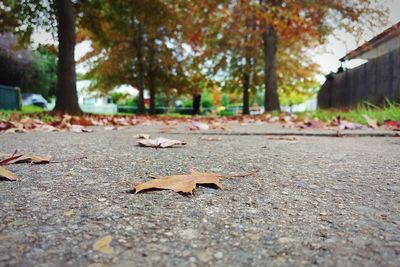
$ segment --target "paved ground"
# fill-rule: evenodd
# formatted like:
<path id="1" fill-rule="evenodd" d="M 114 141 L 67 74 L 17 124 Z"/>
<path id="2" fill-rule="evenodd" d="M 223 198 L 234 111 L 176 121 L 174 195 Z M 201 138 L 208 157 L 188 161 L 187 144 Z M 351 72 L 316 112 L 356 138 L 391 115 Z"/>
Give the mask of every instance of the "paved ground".
<path id="1" fill-rule="evenodd" d="M 51 153 L 57 161 L 84 156 L 88 158 L 64 163 L 41 165 L 22 164 L 6 166 L 21 178 L 16 182 L 0 182 L 0 266 L 253 266 L 400 266 L 400 137 L 331 137 L 299 136 L 297 141 L 274 140 L 262 135 L 249 136 L 233 135 L 222 136 L 222 141 L 203 141 L 198 133 L 194 134 L 181 129 L 172 129 L 180 134 L 158 133 L 160 126 L 139 126 L 117 131 L 103 131 L 101 127 L 95 127 L 94 133 L 33 133 L 0 135 L 0 153 L 12 152 L 16 149 L 37 154 Z M 149 175 L 167 175 L 187 172 L 189 164 L 201 171 L 212 171 L 222 173 L 238 173 L 259 169 L 257 176 L 223 180 L 224 190 L 199 187 L 191 197 L 168 191 L 155 191 L 136 195 L 129 193 L 132 182 L 147 181 Z M 145 133 L 188 141 L 187 147 L 157 150 L 135 146 L 135 133 Z M 95 240 L 111 234 L 113 253 L 106 254 L 93 250 Z M 226 133 L 249 132 L 278 134 L 278 129 L 271 126 L 246 126 Z"/>

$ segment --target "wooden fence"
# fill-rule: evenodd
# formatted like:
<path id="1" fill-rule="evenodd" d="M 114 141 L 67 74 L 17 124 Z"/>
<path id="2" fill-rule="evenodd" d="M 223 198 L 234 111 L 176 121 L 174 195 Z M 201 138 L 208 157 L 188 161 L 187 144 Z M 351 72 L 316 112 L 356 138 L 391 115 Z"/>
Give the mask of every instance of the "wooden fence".
<path id="1" fill-rule="evenodd" d="M 322 86 L 318 94 L 318 106 L 321 108 L 328 108 L 351 107 L 363 102 L 368 102 L 377 105 L 381 105 L 385 103 L 386 99 L 396 102 L 400 102 L 400 49 L 398 49 L 375 59 L 370 60 L 369 62 L 353 69 L 346 70 L 345 72 L 339 73 L 328 79 Z"/>

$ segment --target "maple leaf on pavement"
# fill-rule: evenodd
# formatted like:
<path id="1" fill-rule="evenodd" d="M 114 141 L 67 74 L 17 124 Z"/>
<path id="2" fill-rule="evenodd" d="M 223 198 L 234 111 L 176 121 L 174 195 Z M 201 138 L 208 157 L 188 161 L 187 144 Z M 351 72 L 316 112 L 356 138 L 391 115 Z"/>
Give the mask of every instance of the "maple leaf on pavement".
<path id="1" fill-rule="evenodd" d="M 14 153 L 13 155 L 8 156 L 5 158 L 0 160 L 0 165 L 12 164 L 21 163 L 25 163 L 42 164 L 49 163 L 51 159 L 51 155 L 43 156 L 38 156 L 26 154 L 18 154 Z"/>
<path id="2" fill-rule="evenodd" d="M 147 147 L 160 148 L 165 148 L 172 147 L 175 145 L 186 145 L 186 142 L 181 141 L 177 140 L 167 139 L 168 138 L 158 137 L 160 138 L 152 139 L 144 139 L 137 141 L 138 145 Z"/>
<path id="3" fill-rule="evenodd" d="M 230 175 L 224 175 L 216 173 L 203 173 L 192 170 L 190 174 L 176 175 L 168 176 L 159 178 L 135 185 L 134 186 L 135 194 L 141 191 L 149 189 L 166 189 L 171 190 L 177 192 L 189 193 L 191 194 L 198 184 L 202 184 L 213 185 L 222 190 L 222 185 L 219 181 L 223 178 L 238 177 L 242 177 L 254 175 L 257 172 L 248 173 L 244 174 Z"/>
<path id="4" fill-rule="evenodd" d="M 5 179 L 10 181 L 14 181 L 18 179 L 17 178 L 15 174 L 11 172 L 0 166 L 0 179 Z"/>

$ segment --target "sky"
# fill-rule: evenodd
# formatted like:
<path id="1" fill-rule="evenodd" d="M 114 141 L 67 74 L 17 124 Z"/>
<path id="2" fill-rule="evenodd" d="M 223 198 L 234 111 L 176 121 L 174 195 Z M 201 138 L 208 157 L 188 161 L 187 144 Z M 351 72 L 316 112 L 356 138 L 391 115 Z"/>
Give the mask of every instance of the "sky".
<path id="1" fill-rule="evenodd" d="M 337 38 L 333 36 L 328 37 L 327 42 L 314 52 L 313 60 L 321 66 L 321 75 L 316 76 L 320 82 L 324 82 L 324 75 L 332 71 L 336 71 L 340 65 L 339 59 L 345 55 L 350 51 L 358 47 L 356 38 L 350 34 L 338 30 L 336 33 Z M 387 24 L 373 30 L 366 30 L 362 37 L 361 44 L 364 42 L 369 40 L 394 24 L 400 21 L 400 0 L 378 0 L 381 4 L 389 9 L 389 18 Z M 34 44 L 43 43 L 54 43 L 52 36 L 43 32 L 36 32 L 33 37 Z M 75 58 L 78 59 L 90 50 L 90 42 L 86 41 L 76 46 L 75 53 Z M 347 67 L 351 68 L 363 63 L 363 60 L 354 60 L 347 63 Z M 77 65 L 77 72 L 85 72 L 85 67 L 82 65 Z"/>
<path id="2" fill-rule="evenodd" d="M 339 59 L 346 55 L 346 54 L 359 46 L 355 37 L 343 31 L 336 31 L 337 39 L 333 36 L 328 37 L 328 41 L 324 45 L 320 47 L 319 51 L 313 56 L 314 61 L 320 65 L 322 74 L 326 74 L 332 71 L 336 71 L 340 66 Z M 381 4 L 389 9 L 389 16 L 387 24 L 372 30 L 367 30 L 365 31 L 360 44 L 369 40 L 381 32 L 400 21 L 400 0 L 380 0 Z M 346 67 L 350 68 L 355 67 L 365 62 L 362 60 L 353 60 L 348 62 Z M 319 75 L 318 80 L 323 81 L 323 75 Z"/>

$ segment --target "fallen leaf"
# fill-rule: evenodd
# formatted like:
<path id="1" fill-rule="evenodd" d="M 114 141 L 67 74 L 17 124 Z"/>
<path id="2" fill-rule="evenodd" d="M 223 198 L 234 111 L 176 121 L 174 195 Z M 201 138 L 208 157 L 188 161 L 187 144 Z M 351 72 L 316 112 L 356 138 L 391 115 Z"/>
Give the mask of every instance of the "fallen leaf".
<path id="1" fill-rule="evenodd" d="M 115 126 L 105 126 L 103 129 L 106 131 L 113 131 L 123 129 L 121 127 Z"/>
<path id="2" fill-rule="evenodd" d="M 41 132 L 58 132 L 59 130 L 59 129 L 51 125 L 40 125 L 35 128 L 34 127 L 34 131 Z"/>
<path id="3" fill-rule="evenodd" d="M 111 254 L 113 253 L 113 249 L 110 245 L 110 241 L 111 242 L 113 238 L 111 235 L 107 235 L 97 240 L 93 245 L 93 250 L 98 251 L 105 254 Z"/>
<path id="4" fill-rule="evenodd" d="M 11 162 L 21 157 L 23 155 L 21 154 L 16 154 L 17 152 L 16 150 L 12 155 L 4 157 L 1 161 L 0 159 L 0 166 L 2 165 L 11 164 L 8 162 Z"/>
<path id="5" fill-rule="evenodd" d="M 159 129 L 159 133 L 168 133 L 174 130 L 176 130 L 176 128 L 172 127 L 168 127 L 170 128 L 161 128 Z"/>
<path id="6" fill-rule="evenodd" d="M 85 128 L 84 126 L 78 125 L 70 125 L 68 128 L 69 131 L 72 132 L 76 133 L 89 132 L 93 132 L 93 130 L 91 129 Z"/>
<path id="7" fill-rule="evenodd" d="M 237 177 L 241 177 L 253 175 L 257 172 L 234 175 L 223 175 L 215 173 L 203 173 L 192 170 L 190 174 L 179 175 L 175 175 L 158 178 L 142 183 L 134 185 L 135 194 L 141 191 L 149 189 L 166 189 L 171 190 L 177 192 L 189 193 L 191 194 L 198 184 L 204 184 L 213 185 L 221 189 L 223 185 L 219 182 L 222 178 Z"/>
<path id="8" fill-rule="evenodd" d="M 209 130 L 209 125 L 201 122 L 193 121 L 192 120 L 190 127 L 189 125 L 189 130 Z"/>
<path id="9" fill-rule="evenodd" d="M 138 134 L 134 137 L 137 139 L 150 139 L 150 135 L 148 134 Z"/>
<path id="10" fill-rule="evenodd" d="M 145 139 L 137 141 L 138 145 L 147 147 L 162 148 L 166 148 L 171 147 L 175 145 L 186 145 L 186 142 L 181 141 L 177 140 L 173 140 L 161 137 L 154 139 Z"/>
<path id="11" fill-rule="evenodd" d="M 6 130 L 5 133 L 25 133 L 26 131 L 25 129 L 21 128 L 10 128 Z"/>
<path id="12" fill-rule="evenodd" d="M 148 182 L 138 184 L 134 188 L 136 193 L 148 189 L 167 189 L 172 190 L 176 192 L 191 193 L 195 188 L 197 184 L 213 184 L 219 188 L 223 188 L 219 180 L 223 177 L 219 174 L 213 173 L 192 173 L 185 175 L 177 175 L 169 176 L 148 181 Z"/>
<path id="13" fill-rule="evenodd" d="M 74 215 L 76 213 L 72 210 L 64 212 L 64 216 L 66 217 L 70 217 Z"/>
<path id="14" fill-rule="evenodd" d="M 297 137 L 293 136 L 281 136 L 277 137 L 270 137 L 267 139 L 272 140 L 277 140 L 292 141 L 297 141 L 298 139 Z"/>
<path id="15" fill-rule="evenodd" d="M 363 128 L 364 127 L 360 124 L 353 123 L 346 121 L 342 120 L 339 126 L 339 129 L 344 130 L 358 130 Z"/>
<path id="16" fill-rule="evenodd" d="M 387 129 L 395 131 L 400 131 L 400 121 L 389 120 L 385 120 L 384 123 L 384 127 Z"/>
<path id="17" fill-rule="evenodd" d="M 5 180 L 13 181 L 17 180 L 17 178 L 15 174 L 7 170 L 3 167 L 0 166 L 0 178 L 7 179 Z"/>
<path id="18" fill-rule="evenodd" d="M 300 128 L 307 128 L 318 129 L 323 128 L 325 127 L 325 123 L 322 122 L 318 120 L 312 120 L 308 121 L 305 121 L 301 126 L 300 124 Z"/>
<path id="19" fill-rule="evenodd" d="M 222 139 L 222 137 L 205 136 L 204 136 L 200 138 L 201 140 L 208 141 L 221 141 Z"/>
<path id="20" fill-rule="evenodd" d="M 68 122 L 73 125 L 90 126 L 94 125 L 93 124 L 92 122 L 82 117 L 76 116 L 72 116 L 74 117 L 67 116 L 69 117 L 69 121 Z"/>
<path id="21" fill-rule="evenodd" d="M 44 164 L 49 163 L 52 157 L 51 155 L 43 156 L 38 156 L 26 154 L 15 154 L 5 158 L 0 161 L 0 165 L 12 164 L 21 163 L 27 163 L 40 164 Z"/>
<path id="22" fill-rule="evenodd" d="M 366 115 L 363 116 L 367 123 L 367 124 L 370 128 L 377 129 L 379 128 L 377 121 L 378 120 L 374 120 L 370 118 Z"/>

